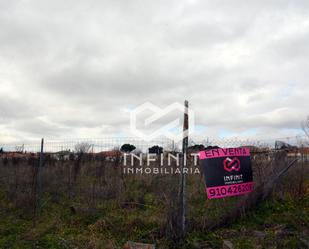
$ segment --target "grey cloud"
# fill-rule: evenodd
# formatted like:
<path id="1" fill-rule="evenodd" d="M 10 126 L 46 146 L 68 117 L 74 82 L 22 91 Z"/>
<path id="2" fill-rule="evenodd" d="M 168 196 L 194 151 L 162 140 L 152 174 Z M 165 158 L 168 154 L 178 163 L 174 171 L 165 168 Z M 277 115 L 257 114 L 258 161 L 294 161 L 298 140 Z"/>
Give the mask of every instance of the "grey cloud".
<path id="1" fill-rule="evenodd" d="M 12 133 L 27 137 L 43 134 L 58 136 L 97 134 L 115 134 L 129 131 L 129 114 L 123 110 L 132 108 L 148 100 L 161 107 L 188 99 L 196 114 L 198 124 L 206 126 L 211 134 L 217 135 L 221 129 L 242 132 L 251 129 L 270 131 L 274 134 L 276 129 L 297 129 L 299 123 L 308 112 L 305 103 L 309 94 L 307 62 L 308 48 L 308 1 L 232 1 L 227 0 L 213 1 L 96 1 L 67 1 L 65 5 L 60 1 L 0 1 L 0 91 L 4 89 L 0 99 L 0 109 L 3 115 L 2 124 Z"/>
<path id="2" fill-rule="evenodd" d="M 64 132 L 68 133 L 70 129 L 66 128 L 66 129 L 54 124 L 49 124 L 46 122 L 42 120 L 36 118 L 34 119 L 25 119 L 21 122 L 15 124 L 12 128 L 14 128 L 30 135 L 45 136 L 54 136 L 62 132 Z"/>
<path id="3" fill-rule="evenodd" d="M 4 95 L 0 95 L 0 117 L 1 123 L 10 122 L 16 120 L 21 120 L 25 118 L 33 117 L 35 115 L 40 115 L 41 111 L 40 110 L 35 108 L 35 106 L 31 103 L 29 99 L 25 98 L 19 99 L 21 98 L 16 98 Z"/>

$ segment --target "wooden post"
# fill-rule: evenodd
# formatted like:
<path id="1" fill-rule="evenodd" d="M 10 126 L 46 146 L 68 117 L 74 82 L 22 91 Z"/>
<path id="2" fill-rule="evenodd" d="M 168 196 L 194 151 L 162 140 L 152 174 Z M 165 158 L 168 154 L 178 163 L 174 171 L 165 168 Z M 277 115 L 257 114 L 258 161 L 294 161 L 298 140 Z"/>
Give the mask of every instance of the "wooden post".
<path id="1" fill-rule="evenodd" d="M 186 215 L 187 211 L 186 194 L 186 174 L 184 174 L 183 170 L 186 166 L 186 159 L 188 147 L 188 131 L 189 127 L 188 116 L 188 107 L 189 105 L 187 100 L 185 100 L 184 105 L 184 114 L 183 131 L 182 152 L 183 158 L 182 156 L 181 173 L 181 183 L 180 194 L 181 214 L 181 233 L 182 237 L 184 237 L 186 232 Z"/>

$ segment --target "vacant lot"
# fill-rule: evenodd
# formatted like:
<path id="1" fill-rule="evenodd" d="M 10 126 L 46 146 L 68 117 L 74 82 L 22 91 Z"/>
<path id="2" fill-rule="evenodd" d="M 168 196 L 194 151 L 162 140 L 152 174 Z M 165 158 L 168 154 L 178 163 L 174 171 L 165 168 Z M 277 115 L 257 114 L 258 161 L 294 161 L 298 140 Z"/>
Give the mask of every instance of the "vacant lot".
<path id="1" fill-rule="evenodd" d="M 211 201 L 206 199 L 202 175 L 188 175 L 188 232 L 185 239 L 178 238 L 179 218 L 178 198 L 179 184 L 179 175 L 129 175 L 123 174 L 121 158 L 112 160 L 84 156 L 73 160 L 46 160 L 39 176 L 37 176 L 38 158 L 18 159 L 2 159 L 0 166 L 0 222 L 0 248 L 120 248 L 129 240 L 156 244 L 157 248 L 221 248 L 224 240 L 230 240 L 236 248 L 307 248 L 309 231 L 308 164 L 299 160 L 272 188 L 272 194 L 265 200 L 259 202 L 248 210 L 243 197 L 233 197 Z M 274 153 L 257 153 L 253 158 L 254 178 L 257 186 L 263 186 L 293 158 L 289 158 L 286 152 Z M 240 209 L 238 213 L 233 212 L 236 206 Z"/>

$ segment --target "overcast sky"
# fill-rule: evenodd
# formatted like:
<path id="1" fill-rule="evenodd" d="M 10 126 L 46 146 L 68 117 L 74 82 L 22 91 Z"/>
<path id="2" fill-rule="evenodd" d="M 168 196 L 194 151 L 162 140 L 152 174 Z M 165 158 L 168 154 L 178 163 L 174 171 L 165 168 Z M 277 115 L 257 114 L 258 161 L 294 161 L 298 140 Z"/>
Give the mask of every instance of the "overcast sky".
<path id="1" fill-rule="evenodd" d="M 129 111 L 148 100 L 162 108 L 174 102 L 182 102 L 186 98 L 195 112 L 197 129 L 196 136 L 278 137 L 301 134 L 300 123 L 309 113 L 308 105 L 309 93 L 309 4 L 309 0 L 283 1 L 262 0 L 250 1 L 225 0 L 151 1 L 145 0 L 115 1 L 89 0 L 85 1 L 73 0 L 64 1 L 56 0 L 0 0 L 0 142 L 45 137 L 84 137 L 131 136 L 129 128 Z"/>

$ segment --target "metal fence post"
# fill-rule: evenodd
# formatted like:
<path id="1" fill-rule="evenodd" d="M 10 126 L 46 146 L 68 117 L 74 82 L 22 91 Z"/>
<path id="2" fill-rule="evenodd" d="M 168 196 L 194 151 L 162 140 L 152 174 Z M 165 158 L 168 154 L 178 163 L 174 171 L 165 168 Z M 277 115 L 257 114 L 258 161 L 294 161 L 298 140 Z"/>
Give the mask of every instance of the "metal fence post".
<path id="1" fill-rule="evenodd" d="M 41 171 L 43 164 L 43 160 L 44 142 L 44 138 L 41 139 L 41 144 L 39 158 L 39 162 L 37 170 L 36 178 L 36 182 L 35 199 L 36 197 L 35 204 L 35 208 L 34 212 L 35 214 L 34 221 L 34 225 L 36 225 L 36 222 L 38 218 L 40 209 L 40 203 L 41 185 Z"/>
<path id="2" fill-rule="evenodd" d="M 189 105 L 187 100 L 185 100 L 184 105 L 184 113 L 183 132 L 182 150 L 183 158 L 182 156 L 181 173 L 181 188 L 180 192 L 181 214 L 181 233 L 182 237 L 185 236 L 186 230 L 186 218 L 187 212 L 186 187 L 186 174 L 184 174 L 184 170 L 183 170 L 186 166 L 186 159 L 188 147 L 188 134 L 184 133 L 189 130 L 188 113 L 188 107 Z"/>

